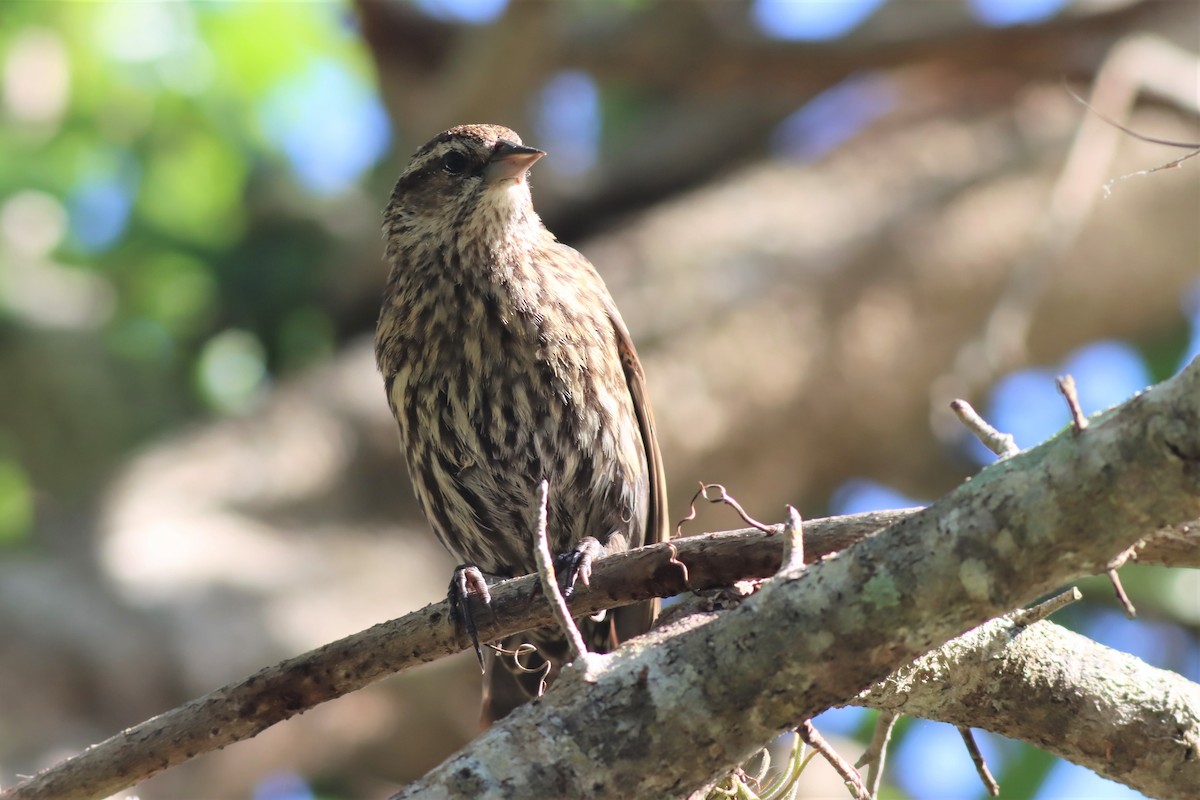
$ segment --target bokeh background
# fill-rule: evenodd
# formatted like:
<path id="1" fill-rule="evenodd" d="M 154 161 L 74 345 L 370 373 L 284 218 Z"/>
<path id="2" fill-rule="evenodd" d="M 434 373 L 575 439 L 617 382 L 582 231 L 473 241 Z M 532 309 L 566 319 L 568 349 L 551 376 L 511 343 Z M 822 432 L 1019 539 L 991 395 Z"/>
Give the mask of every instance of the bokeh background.
<path id="1" fill-rule="evenodd" d="M 505 123 L 551 154 L 533 171 L 534 197 L 551 230 L 592 258 L 609 283 L 644 356 L 678 518 L 698 480 L 723 482 L 753 515 L 774 520 L 789 501 L 809 516 L 929 502 L 993 459 L 946 417 L 948 400 L 963 395 L 1028 447 L 1068 421 L 1052 377 L 1071 372 L 1091 413 L 1172 374 L 1200 350 L 1200 164 L 1104 183 L 1182 155 L 1099 125 L 1068 92 L 1091 93 L 1102 110 L 1148 136 L 1196 142 L 1200 6 L 1188 0 L 795 0 L 521 2 L 501 0 L 37 3 L 0 5 L 0 699 L 0 785 L 267 664 L 441 598 L 451 565 L 428 534 L 413 501 L 369 346 L 383 280 L 379 214 L 406 156 L 438 130 L 464 121 Z M 474 735 L 479 677 L 466 656 L 385 681 L 139 786 L 140 797 L 376 798 L 435 764 Z M 1200 581 L 1194 571 L 1128 567 L 1122 573 L 1142 618 L 1126 622 L 1102 581 L 1056 620 L 1156 665 L 1200 680 Z M 903 724 L 886 775 L 888 798 L 983 797 L 954 728 L 912 720 Z M 1014 741 L 978 734 L 1006 798 L 1139 797 Z M 872 723 L 868 713 L 842 709 L 817 721 L 854 758 Z M 687 533 L 739 526 L 728 510 L 706 507 Z M 838 787 L 816 783 L 807 796 L 840 796 Z"/>

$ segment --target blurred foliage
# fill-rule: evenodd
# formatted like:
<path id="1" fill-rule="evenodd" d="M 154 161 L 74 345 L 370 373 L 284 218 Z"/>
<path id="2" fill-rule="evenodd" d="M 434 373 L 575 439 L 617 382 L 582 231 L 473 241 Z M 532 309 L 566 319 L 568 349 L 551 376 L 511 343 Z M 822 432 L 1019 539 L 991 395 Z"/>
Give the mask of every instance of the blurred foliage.
<path id="1" fill-rule="evenodd" d="M 56 496 L 95 493 L 99 476 L 127 448 L 206 408 L 224 412 L 246 409 L 270 377 L 329 355 L 337 329 L 326 285 L 336 277 L 327 257 L 335 233 L 318 221 L 330 201 L 349 194 L 387 149 L 388 123 L 374 90 L 370 61 L 353 29 L 348 8 L 338 3 L 116 3 L 112 4 L 6 3 L 0 36 L 7 122 L 0 131 L 0 354 L 6 387 L 0 389 L 0 439 L 10 443 L 0 482 L 0 538 L 8 541 L 31 525 L 29 484 Z M 86 375 L 55 375 L 82 362 L 91 365 Z"/>
<path id="2" fill-rule="evenodd" d="M 32 505 L 31 488 L 24 472 L 15 462 L 0 459 L 0 544 L 4 544 L 19 538 L 29 530 L 32 524 Z"/>

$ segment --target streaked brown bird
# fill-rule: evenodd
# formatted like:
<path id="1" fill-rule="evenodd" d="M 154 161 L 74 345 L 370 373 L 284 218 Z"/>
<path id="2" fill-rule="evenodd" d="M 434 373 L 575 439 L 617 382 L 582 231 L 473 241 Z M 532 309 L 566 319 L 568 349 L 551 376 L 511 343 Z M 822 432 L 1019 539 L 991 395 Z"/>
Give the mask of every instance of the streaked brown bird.
<path id="1" fill-rule="evenodd" d="M 550 482 L 549 534 L 566 588 L 587 577 L 593 557 L 667 539 L 664 475 L 643 373 L 627 328 L 602 280 L 586 258 L 554 239 L 533 208 L 526 172 L 546 153 L 524 145 L 516 132 L 494 125 L 463 125 L 441 133 L 417 151 L 398 180 L 384 215 L 384 234 L 390 273 L 376 335 L 376 354 L 417 497 L 438 539 L 461 564 L 451 584 L 450 599 L 474 640 L 469 594 L 488 595 L 483 576 L 514 577 L 534 572 L 534 530 L 541 480 Z M 500 718 L 536 693 L 542 675 L 521 670 L 488 650 L 481 658 L 484 670 L 484 724 Z M 644 603 L 610 612 L 603 621 L 579 620 L 590 648 L 603 652 L 650 627 L 658 603 Z M 537 661 L 555 677 L 568 650 L 561 632 L 545 629 L 504 640 L 507 651 L 526 641 L 538 647 Z"/>

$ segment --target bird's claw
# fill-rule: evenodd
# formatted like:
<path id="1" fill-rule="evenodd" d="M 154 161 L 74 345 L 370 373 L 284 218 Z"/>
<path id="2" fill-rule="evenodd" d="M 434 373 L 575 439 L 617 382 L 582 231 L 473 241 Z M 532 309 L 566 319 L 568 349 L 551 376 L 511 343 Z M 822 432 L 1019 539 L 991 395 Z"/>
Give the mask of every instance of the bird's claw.
<path id="1" fill-rule="evenodd" d="M 603 547 L 595 537 L 584 537 L 569 551 L 556 558 L 555 570 L 565 599 L 572 596 L 576 582 L 580 582 L 585 586 L 590 586 L 590 579 L 594 560 L 605 552 Z"/>
<path id="2" fill-rule="evenodd" d="M 482 672 L 484 665 L 483 654 L 470 601 L 471 596 L 476 596 L 488 607 L 491 602 L 491 596 L 483 574 L 476 566 L 469 564 L 462 564 L 455 569 L 448 591 L 448 597 L 454 622 L 464 630 L 469 638 L 479 661 Z"/>

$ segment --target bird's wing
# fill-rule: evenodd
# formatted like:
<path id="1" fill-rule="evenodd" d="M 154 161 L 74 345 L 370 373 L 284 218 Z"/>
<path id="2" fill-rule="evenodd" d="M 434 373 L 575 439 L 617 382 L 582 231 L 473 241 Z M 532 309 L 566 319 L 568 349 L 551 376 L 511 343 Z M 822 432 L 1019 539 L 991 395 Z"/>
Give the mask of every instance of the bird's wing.
<path id="1" fill-rule="evenodd" d="M 637 419 L 648 466 L 649 500 L 643 545 L 667 541 L 669 537 L 665 475 L 643 369 L 636 353 L 629 331 L 611 299 L 606 297 L 607 314 L 615 332 L 619 354 Z M 617 639 L 622 641 L 648 631 L 659 611 L 660 601 L 656 599 L 616 610 L 614 614 Z"/>
<path id="2" fill-rule="evenodd" d="M 628 330 L 611 300 L 607 300 L 607 313 L 616 334 L 617 344 L 626 381 L 636 414 L 642 441 L 646 453 L 649 475 L 649 505 L 644 546 L 669 540 L 665 475 L 657 439 L 653 414 L 648 395 L 644 373 Z"/>

